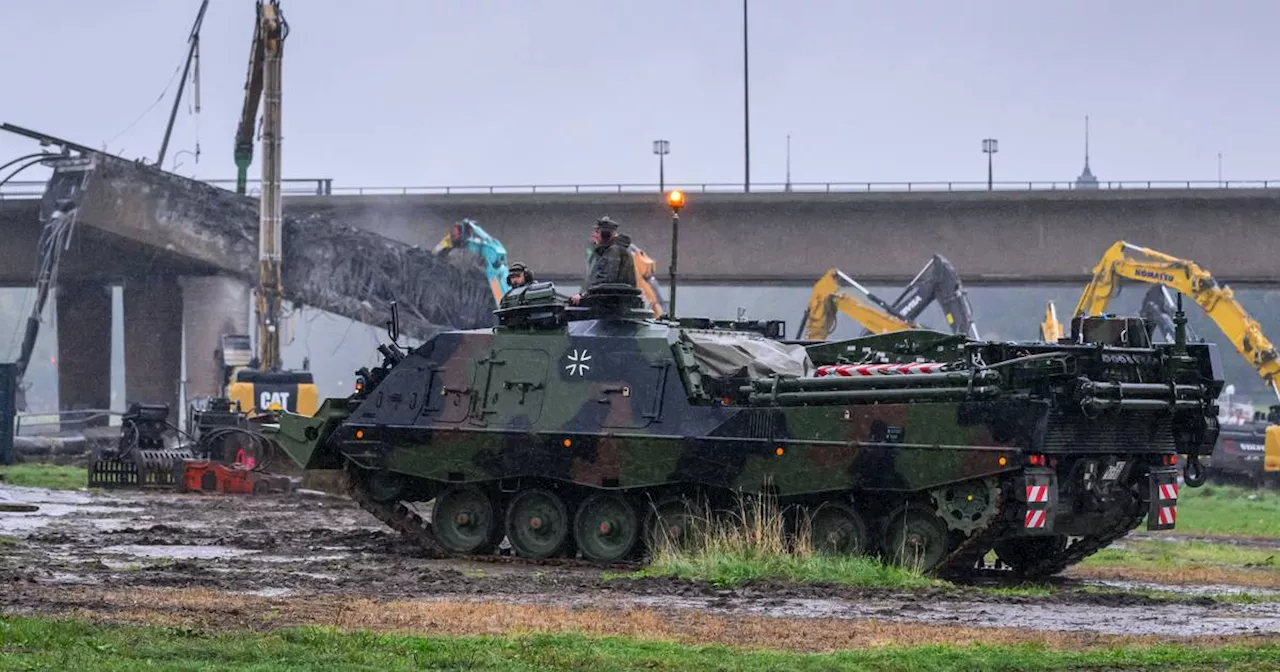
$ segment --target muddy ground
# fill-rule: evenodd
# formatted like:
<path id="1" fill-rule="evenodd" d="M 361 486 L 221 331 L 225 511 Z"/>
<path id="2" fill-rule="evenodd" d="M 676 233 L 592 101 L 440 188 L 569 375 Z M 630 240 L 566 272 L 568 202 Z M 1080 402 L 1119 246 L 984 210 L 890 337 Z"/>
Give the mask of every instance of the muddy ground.
<path id="1" fill-rule="evenodd" d="M 1280 637 L 1280 597 L 1251 604 L 1222 603 L 1203 594 L 1239 590 L 1232 586 L 1169 586 L 1063 577 L 1046 597 L 999 595 L 979 589 L 903 591 L 814 586 L 751 585 L 730 590 L 670 579 L 618 579 L 587 567 L 529 566 L 511 562 L 464 562 L 428 559 L 346 498 L 310 491 L 285 495 L 246 496 L 169 493 L 56 491 L 0 485 L 0 501 L 35 503 L 37 512 L 0 512 L 0 611 L 11 614 L 65 614 L 111 620 L 259 627 L 264 623 L 311 623 L 477 633 L 566 622 L 595 633 L 624 627 L 671 632 L 699 641 L 733 641 L 744 632 L 794 633 L 810 648 L 880 640 L 945 641 L 950 639 L 1065 638 L 1087 642 L 1119 636 L 1162 638 Z M 1155 588 L 1179 591 L 1186 599 L 1154 599 L 1135 592 L 1097 591 L 1099 585 L 1120 589 Z M 460 619 L 476 621 L 475 627 L 460 629 Z"/>

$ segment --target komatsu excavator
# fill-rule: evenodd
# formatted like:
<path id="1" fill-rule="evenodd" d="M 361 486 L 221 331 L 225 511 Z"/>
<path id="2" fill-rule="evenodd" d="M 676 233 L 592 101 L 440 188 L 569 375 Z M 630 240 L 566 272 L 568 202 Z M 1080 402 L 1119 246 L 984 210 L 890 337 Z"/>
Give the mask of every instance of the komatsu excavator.
<path id="1" fill-rule="evenodd" d="M 1093 269 L 1093 276 L 1081 295 L 1072 317 L 1103 313 L 1111 299 L 1120 292 L 1122 279 L 1157 284 L 1144 299 L 1142 315 L 1167 332 L 1172 328 L 1172 320 L 1165 320 L 1172 300 L 1163 291 L 1164 286 L 1192 298 L 1207 314 L 1280 399 L 1280 355 L 1257 323 L 1234 297 L 1234 293 L 1228 286 L 1218 283 L 1208 271 L 1194 262 L 1122 241 L 1114 242 Z M 1280 425 L 1274 424 L 1280 417 L 1280 405 L 1273 405 L 1268 415 L 1265 439 L 1263 471 L 1280 476 Z M 1054 315 L 1048 315 L 1041 327 L 1043 337 L 1046 331 L 1062 330 Z M 1054 310 L 1050 301 L 1049 311 Z"/>
<path id="2" fill-rule="evenodd" d="M 247 364 L 234 358 L 241 349 L 229 347 L 229 339 L 224 338 L 223 364 L 227 373 L 227 396 L 245 412 L 255 415 L 281 410 L 307 415 L 313 415 L 318 407 L 318 391 L 311 371 L 283 370 L 281 355 L 281 324 L 283 291 L 281 269 L 283 214 L 281 164 L 282 52 L 289 28 L 280 10 L 278 0 L 256 2 L 256 22 L 249 63 L 242 114 L 235 139 L 234 157 L 238 169 L 237 192 L 244 193 L 245 177 L 252 160 L 254 131 L 260 101 L 265 101 L 262 124 L 262 179 L 260 199 L 259 256 L 259 279 L 256 291 L 257 359 Z M 247 337 L 240 335 L 238 342 L 247 343 Z"/>
<path id="3" fill-rule="evenodd" d="M 838 269 L 830 269 L 815 283 L 797 335 L 798 339 L 825 340 L 835 328 L 837 310 L 864 326 L 864 334 L 879 334 L 920 328 L 916 320 L 933 301 L 938 302 L 952 331 L 975 339 L 979 337 L 967 294 L 953 265 L 944 257 L 935 254 L 891 305 Z M 842 292 L 839 280 L 856 290 L 858 297 Z"/>

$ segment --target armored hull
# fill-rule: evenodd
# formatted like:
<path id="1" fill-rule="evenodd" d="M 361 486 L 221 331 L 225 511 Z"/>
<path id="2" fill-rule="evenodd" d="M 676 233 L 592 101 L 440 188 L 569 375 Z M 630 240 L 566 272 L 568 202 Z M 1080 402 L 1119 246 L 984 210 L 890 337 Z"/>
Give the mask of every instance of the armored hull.
<path id="1" fill-rule="evenodd" d="M 518 555 L 534 558 L 580 553 L 589 561 L 608 563 L 636 557 L 657 539 L 690 534 L 697 519 L 689 506 L 721 511 L 742 495 L 773 497 L 796 522 L 805 522 L 819 548 L 830 553 L 872 553 L 953 576 L 976 570 L 990 549 L 1021 575 L 1053 574 L 1146 521 L 1150 529 L 1173 528 L 1180 454 L 1193 460 L 1212 451 L 1217 435 L 1215 399 L 1222 384 L 1213 344 L 1151 344 L 1141 320 L 1076 321 L 1076 344 L 986 342 L 923 330 L 833 342 L 786 342 L 769 326 L 649 319 L 634 290 L 600 294 L 595 304 L 571 309 L 547 285 L 535 285 L 504 298 L 496 329 L 444 332 L 408 352 L 383 345 L 384 366 L 363 373 L 363 388 L 349 398 L 327 400 L 315 417 L 283 416 L 277 440 L 303 468 L 347 469 L 352 495 L 370 511 L 437 554 L 491 554 L 505 536 Z M 426 517 L 405 503 L 434 501 Z"/>

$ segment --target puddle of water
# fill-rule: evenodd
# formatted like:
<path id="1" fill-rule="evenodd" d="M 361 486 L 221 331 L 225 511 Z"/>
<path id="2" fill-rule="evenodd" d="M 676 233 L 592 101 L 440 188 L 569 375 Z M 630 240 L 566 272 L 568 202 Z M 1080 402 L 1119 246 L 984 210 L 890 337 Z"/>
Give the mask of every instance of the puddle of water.
<path id="1" fill-rule="evenodd" d="M 263 588 L 254 590 L 246 591 L 246 595 L 265 597 L 279 597 L 291 595 L 296 591 L 286 588 Z"/>
<path id="2" fill-rule="evenodd" d="M 331 555 L 299 556 L 265 555 L 257 556 L 252 559 L 256 562 L 281 563 L 297 563 L 319 561 L 324 561 L 343 560 L 351 558 L 351 554 L 333 554 Z"/>
<path id="3" fill-rule="evenodd" d="M 1280 595 L 1280 589 L 1260 587 L 1220 584 L 1187 585 L 1118 580 L 1084 580 L 1083 584 L 1119 589 L 1128 591 L 1139 590 L 1148 590 L 1193 595 L 1265 595 L 1269 596 Z"/>
<path id="4" fill-rule="evenodd" d="M 291 572 L 290 575 L 316 580 L 330 582 L 334 582 L 338 580 L 337 576 L 330 574 L 311 572 Z"/>
<path id="5" fill-rule="evenodd" d="M 239 549 L 217 546 L 193 546 L 175 545 L 171 546 L 145 545 L 118 545 L 101 549 L 100 553 L 111 553 L 154 558 L 185 559 L 207 559 L 230 558 L 257 553 L 260 551 L 245 549 Z"/>

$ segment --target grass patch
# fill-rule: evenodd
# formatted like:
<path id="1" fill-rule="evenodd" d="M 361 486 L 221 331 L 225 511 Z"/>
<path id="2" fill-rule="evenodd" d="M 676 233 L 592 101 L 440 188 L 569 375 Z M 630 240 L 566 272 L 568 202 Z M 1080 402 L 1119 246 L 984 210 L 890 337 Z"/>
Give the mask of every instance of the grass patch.
<path id="1" fill-rule="evenodd" d="M 837 669 L 904 670 L 978 669 L 989 670 L 1042 670 L 1102 667 L 1109 669 L 1223 669 L 1227 666 L 1280 670 L 1280 644 L 1255 642 L 1217 646 L 1189 644 L 1116 645 L 1079 650 L 1059 649 L 1038 645 L 982 645 L 881 646 L 835 653 L 795 653 L 716 646 L 690 646 L 617 637 L 593 637 L 577 634 L 543 634 L 466 637 L 448 637 L 348 632 L 316 627 L 289 628 L 266 632 L 212 632 L 188 628 L 91 625 L 80 621 L 21 618 L 0 618 L 0 655 L 9 669 L 180 670 L 484 669 L 489 670 L 589 670 L 593 672 L 627 669 L 666 670 L 820 670 Z"/>
<path id="2" fill-rule="evenodd" d="M 696 515 L 689 511 L 681 515 L 686 532 L 679 540 L 664 534 L 657 537 L 651 564 L 637 576 L 666 576 L 690 580 L 703 580 L 720 587 L 729 587 L 752 581 L 773 580 L 869 587 L 914 588 L 951 585 L 946 582 L 926 577 L 921 571 L 889 565 L 869 556 L 826 554 L 819 552 L 812 540 L 812 521 L 803 516 L 789 516 L 778 508 L 771 497 L 739 499 L 736 511 L 713 514 L 708 509 Z"/>
<path id="3" fill-rule="evenodd" d="M 1259 587 L 1280 588 L 1280 552 L 1270 550 L 1199 541 L 1185 542 L 1146 540 L 1123 541 L 1123 548 L 1106 548 L 1087 558 L 1072 570 L 1073 575 L 1086 578 L 1110 578 L 1184 584 L 1228 584 Z"/>
<path id="4" fill-rule="evenodd" d="M 1181 487 L 1179 494 L 1178 518 L 1175 533 L 1280 538 L 1280 492 L 1263 489 L 1249 489 L 1233 486 L 1207 484 L 1199 488 Z"/>
<path id="5" fill-rule="evenodd" d="M 82 489 L 87 487 L 87 471 L 86 467 L 35 463 L 25 463 L 0 467 L 0 474 L 4 474 L 4 483 L 12 485 L 58 489 Z"/>

